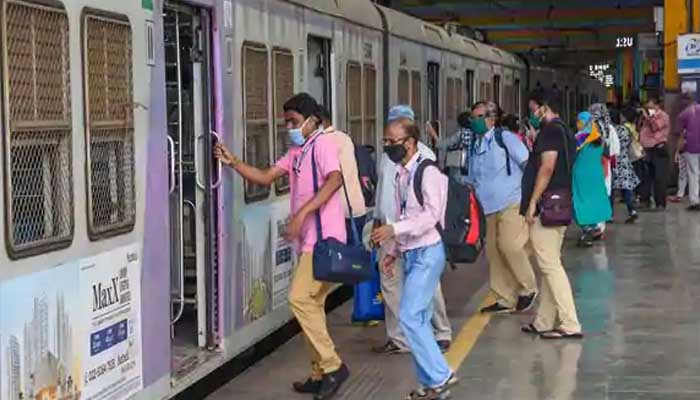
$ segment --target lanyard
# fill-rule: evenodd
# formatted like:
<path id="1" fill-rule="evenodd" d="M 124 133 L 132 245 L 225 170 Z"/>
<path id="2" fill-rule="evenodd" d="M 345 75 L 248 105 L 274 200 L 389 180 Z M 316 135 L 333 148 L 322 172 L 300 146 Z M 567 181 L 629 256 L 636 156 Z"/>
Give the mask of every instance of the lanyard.
<path id="1" fill-rule="evenodd" d="M 408 192 L 411 188 L 414 176 L 419 166 L 423 159 L 422 155 L 419 156 L 410 172 L 409 179 L 405 190 L 401 190 L 401 184 L 400 173 L 397 173 L 397 186 L 399 190 L 400 198 L 400 213 L 401 217 L 405 216 L 406 206 L 407 204 Z"/>
<path id="2" fill-rule="evenodd" d="M 309 140 L 303 147 L 301 154 L 294 159 L 293 167 L 293 171 L 298 175 L 301 171 L 301 165 L 304 159 L 308 153 L 314 146 L 315 142 L 323 131 L 319 129 Z"/>

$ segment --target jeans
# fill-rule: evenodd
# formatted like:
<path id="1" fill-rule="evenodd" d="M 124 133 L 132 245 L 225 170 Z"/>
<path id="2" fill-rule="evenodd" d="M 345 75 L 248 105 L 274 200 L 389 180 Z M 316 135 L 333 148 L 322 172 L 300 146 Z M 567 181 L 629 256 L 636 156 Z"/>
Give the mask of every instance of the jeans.
<path id="1" fill-rule="evenodd" d="M 406 295 L 402 296 L 399 311 L 399 323 L 407 339 L 416 368 L 419 383 L 426 387 L 433 388 L 444 384 L 452 372 L 435 339 L 431 322 L 433 299 L 445 266 L 446 259 L 444 245 L 440 242 L 436 244 L 404 252 L 404 268 L 405 272 L 404 291 Z"/>
<path id="2" fill-rule="evenodd" d="M 623 197 L 627 208 L 628 212 L 629 215 L 633 215 L 635 213 L 634 200 L 634 191 L 632 190 L 628 190 L 624 189 L 626 190 L 622 190 Z"/>

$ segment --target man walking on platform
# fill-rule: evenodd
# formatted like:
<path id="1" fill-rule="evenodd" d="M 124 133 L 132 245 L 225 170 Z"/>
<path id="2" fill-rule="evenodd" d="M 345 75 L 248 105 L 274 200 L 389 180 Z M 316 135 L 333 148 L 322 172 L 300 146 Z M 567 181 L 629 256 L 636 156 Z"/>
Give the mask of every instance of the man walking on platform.
<path id="1" fill-rule="evenodd" d="M 289 301 L 291 309 L 302 328 L 311 358 L 311 376 L 304 382 L 297 382 L 292 385 L 296 392 L 314 394 L 314 400 L 326 400 L 332 397 L 349 376 L 349 371 L 336 352 L 334 344 L 328 332 L 324 307 L 326 298 L 334 286 L 330 283 L 318 281 L 313 278 L 313 249 L 318 238 L 313 216 L 319 212 L 325 238 L 332 237 L 342 242 L 347 240 L 340 190 L 343 180 L 338 159 L 338 147 L 331 137 L 323 135 L 320 117 L 320 107 L 309 94 L 301 93 L 290 98 L 283 106 L 291 146 L 287 153 L 274 166 L 263 170 L 242 162 L 220 143 L 216 145 L 215 156 L 224 164 L 232 168 L 245 179 L 256 184 L 269 186 L 278 178 L 289 175 L 290 185 L 291 216 L 286 233 L 287 239 L 295 243 L 299 256 L 289 291 Z M 319 173 L 319 190 L 314 192 L 313 177 L 314 167 Z"/>
<path id="2" fill-rule="evenodd" d="M 647 166 L 640 189 L 641 202 L 649 209 L 652 189 L 657 210 L 665 210 L 670 163 L 667 143 L 670 130 L 670 119 L 667 113 L 660 108 L 658 99 L 650 98 L 643 109 L 643 119 L 640 134 L 640 141 L 645 150 Z"/>
<path id="3" fill-rule="evenodd" d="M 472 127 L 475 138 L 466 182 L 474 186 L 478 198 L 484 209 L 487 221 L 486 255 L 489 265 L 491 290 L 497 297 L 497 302 L 481 309 L 482 313 L 502 313 L 514 311 L 525 311 L 531 307 L 537 294 L 536 278 L 525 247 L 529 236 L 527 223 L 519 213 L 521 194 L 522 171 L 528 159 L 528 149 L 516 135 L 497 126 L 500 116 L 500 111 L 496 103 L 489 103 L 482 107 L 477 108 L 473 116 Z"/>
<path id="4" fill-rule="evenodd" d="M 685 94 L 682 99 L 689 105 L 678 115 L 678 125 L 681 132 L 681 142 L 677 145 L 685 152 L 681 155 L 686 161 L 689 187 L 690 206 L 688 208 L 689 211 L 700 211 L 700 107 L 695 101 L 691 94 Z"/>
<path id="5" fill-rule="evenodd" d="M 444 225 L 448 188 L 448 180 L 434 164 L 424 167 L 420 188 L 414 187 L 413 179 L 418 168 L 425 159 L 418 150 L 420 131 L 413 121 L 401 118 L 389 124 L 384 135 L 384 151 L 391 160 L 398 165 L 395 198 L 397 212 L 395 222 L 377 227 L 373 230 L 371 238 L 374 243 L 386 246 L 387 251 L 381 262 L 383 268 L 391 275 L 397 259 L 403 259 L 404 279 L 404 295 L 401 299 L 399 317 L 401 328 L 406 336 L 417 371 L 419 387 L 408 396 L 407 400 L 437 400 L 449 396 L 449 388 L 458 382 L 435 340 L 431 320 L 434 294 L 438 287 L 446 262 L 445 249 L 437 225 Z M 419 202 L 416 193 L 417 189 L 421 191 L 423 201 Z"/>
<path id="6" fill-rule="evenodd" d="M 566 226 L 561 221 L 566 218 L 559 215 L 549 216 L 551 220 L 544 221 L 542 199 L 562 201 L 545 210 L 571 210 L 570 194 L 572 181 L 571 168 L 575 160 L 576 150 L 576 140 L 561 120 L 558 114 L 561 108 L 561 98 L 552 94 L 544 96 L 534 116 L 543 123 L 535 141 L 523 175 L 521 204 L 520 211 L 530 226 L 530 243 L 543 277 L 541 286 L 540 301 L 534 322 L 522 328 L 523 332 L 538 334 L 545 339 L 582 338 L 581 326 L 578 320 L 570 282 L 562 264 L 561 252 Z"/>
<path id="7" fill-rule="evenodd" d="M 387 342 L 383 345 L 373 349 L 376 353 L 385 354 L 394 354 L 408 352 L 408 342 L 399 325 L 398 319 L 399 305 L 404 293 L 404 270 L 401 259 L 397 259 L 396 266 L 390 275 L 384 269 L 380 268 L 381 287 L 383 299 L 385 304 L 385 322 L 387 333 Z M 381 159 L 375 214 L 375 226 L 394 223 L 396 219 L 396 176 L 398 172 L 398 166 L 384 153 Z M 440 283 L 438 285 L 434 295 L 432 321 L 438 344 L 442 351 L 447 351 L 451 344 L 452 332 L 449 319 L 446 312 L 445 302 Z M 410 107 L 403 105 L 391 107 L 388 117 L 388 124 L 401 120 L 414 121 L 414 113 Z M 417 149 L 425 159 L 436 160 L 435 154 L 426 146 L 422 142 L 417 142 Z M 379 259 L 381 260 L 388 250 L 382 245 L 379 249 Z"/>

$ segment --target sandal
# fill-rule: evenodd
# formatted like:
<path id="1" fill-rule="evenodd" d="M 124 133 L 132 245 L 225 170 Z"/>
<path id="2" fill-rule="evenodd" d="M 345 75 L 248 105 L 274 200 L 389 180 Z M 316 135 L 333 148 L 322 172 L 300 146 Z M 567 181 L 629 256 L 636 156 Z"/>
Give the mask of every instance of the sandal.
<path id="1" fill-rule="evenodd" d="M 451 394 L 449 390 L 439 391 L 435 389 L 424 389 L 420 388 L 422 389 L 417 389 L 411 392 L 404 400 L 446 400 L 450 398 Z"/>
<path id="2" fill-rule="evenodd" d="M 522 326 L 520 330 L 524 333 L 539 335 L 549 331 L 541 331 L 536 328 L 533 323 L 530 323 L 530 324 Z"/>
<path id="3" fill-rule="evenodd" d="M 551 331 L 541 333 L 540 336 L 541 339 L 555 340 L 560 339 L 583 339 L 583 332 L 577 332 L 569 333 L 559 329 Z"/>

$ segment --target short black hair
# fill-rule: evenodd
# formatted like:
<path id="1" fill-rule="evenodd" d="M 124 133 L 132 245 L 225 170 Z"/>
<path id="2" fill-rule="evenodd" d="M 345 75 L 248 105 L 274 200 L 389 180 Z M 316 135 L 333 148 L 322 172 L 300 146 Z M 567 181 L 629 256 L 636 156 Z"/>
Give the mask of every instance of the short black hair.
<path id="1" fill-rule="evenodd" d="M 535 89 L 537 90 L 534 90 L 529 94 L 528 101 L 532 101 L 536 103 L 537 105 L 541 107 L 544 103 L 544 91 L 540 89 Z"/>
<path id="2" fill-rule="evenodd" d="M 471 113 L 466 111 L 461 113 L 457 116 L 457 121 L 460 127 L 465 128 L 470 128 L 471 124 Z"/>
<path id="3" fill-rule="evenodd" d="M 630 107 L 626 107 L 622 110 L 622 114 L 627 121 L 630 122 L 635 122 L 638 117 L 638 112 L 636 108 L 632 106 L 628 106 Z"/>
<path id="4" fill-rule="evenodd" d="M 616 125 L 620 125 L 621 123 L 621 114 L 619 110 L 615 108 L 609 108 L 608 110 L 612 123 Z"/>
<path id="5" fill-rule="evenodd" d="M 488 103 L 485 101 L 478 101 L 474 103 L 471 108 L 472 112 L 475 108 L 482 106 L 484 106 Z"/>
<path id="6" fill-rule="evenodd" d="M 660 100 L 658 97 L 651 95 L 653 96 L 649 96 L 646 101 L 647 103 L 650 102 L 656 105 L 658 105 L 660 104 Z"/>
<path id="7" fill-rule="evenodd" d="M 558 91 L 547 91 L 542 94 L 541 99 L 541 103 L 538 104 L 547 106 L 553 113 L 559 114 L 562 110 L 562 94 Z"/>
<path id="8" fill-rule="evenodd" d="M 319 107 L 318 117 L 320 118 L 321 122 L 328 121 L 330 122 L 331 120 L 331 116 L 329 111 L 324 107 Z"/>
<path id="9" fill-rule="evenodd" d="M 519 120 L 518 117 L 512 114 L 506 114 L 501 120 L 502 126 L 506 128 L 512 132 L 516 132 L 519 130 L 518 123 Z"/>
<path id="10" fill-rule="evenodd" d="M 287 100 L 282 107 L 285 112 L 292 111 L 297 112 L 307 118 L 314 116 L 320 119 L 321 108 L 315 99 L 307 93 L 302 92 L 294 95 Z"/>

